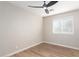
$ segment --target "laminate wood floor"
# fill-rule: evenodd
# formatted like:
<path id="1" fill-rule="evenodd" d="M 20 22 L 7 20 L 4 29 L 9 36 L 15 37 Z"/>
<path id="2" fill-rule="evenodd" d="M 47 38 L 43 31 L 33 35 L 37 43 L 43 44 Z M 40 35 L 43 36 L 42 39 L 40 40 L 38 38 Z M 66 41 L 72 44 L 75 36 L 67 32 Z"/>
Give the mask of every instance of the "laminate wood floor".
<path id="1" fill-rule="evenodd" d="M 79 50 L 72 49 L 60 46 L 48 44 L 46 43 L 42 43 L 38 45 L 27 50 L 17 53 L 16 54 L 11 56 L 12 57 L 79 57 Z"/>

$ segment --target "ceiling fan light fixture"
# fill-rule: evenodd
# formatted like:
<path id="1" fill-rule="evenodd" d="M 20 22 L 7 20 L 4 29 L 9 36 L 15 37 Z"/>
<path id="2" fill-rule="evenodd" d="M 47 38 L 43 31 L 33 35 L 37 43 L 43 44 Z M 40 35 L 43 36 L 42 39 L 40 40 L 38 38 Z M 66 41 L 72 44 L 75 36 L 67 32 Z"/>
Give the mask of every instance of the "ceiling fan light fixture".
<path id="1" fill-rule="evenodd" d="M 43 9 L 47 9 L 47 7 L 43 7 Z"/>

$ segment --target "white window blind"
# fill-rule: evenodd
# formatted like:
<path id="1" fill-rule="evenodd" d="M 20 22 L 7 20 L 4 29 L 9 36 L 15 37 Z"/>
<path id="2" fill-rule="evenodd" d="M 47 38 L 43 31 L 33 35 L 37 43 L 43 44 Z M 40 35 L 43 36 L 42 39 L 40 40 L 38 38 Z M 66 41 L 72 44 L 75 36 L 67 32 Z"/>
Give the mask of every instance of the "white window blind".
<path id="1" fill-rule="evenodd" d="M 53 24 L 53 33 L 58 33 L 69 34 L 73 34 L 74 30 L 73 26 L 74 28 L 73 17 L 74 16 L 69 16 L 67 17 L 55 18 L 54 17 Z"/>

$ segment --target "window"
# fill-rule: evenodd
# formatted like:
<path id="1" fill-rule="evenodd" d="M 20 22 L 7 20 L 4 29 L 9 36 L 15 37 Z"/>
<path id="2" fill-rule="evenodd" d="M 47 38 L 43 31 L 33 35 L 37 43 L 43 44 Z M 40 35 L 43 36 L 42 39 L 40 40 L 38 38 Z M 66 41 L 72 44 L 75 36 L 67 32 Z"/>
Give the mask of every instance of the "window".
<path id="1" fill-rule="evenodd" d="M 59 33 L 68 34 L 72 34 L 74 32 L 73 27 L 74 26 L 73 23 L 73 17 L 72 16 L 68 16 L 68 17 L 54 18 L 53 23 L 53 33 Z"/>

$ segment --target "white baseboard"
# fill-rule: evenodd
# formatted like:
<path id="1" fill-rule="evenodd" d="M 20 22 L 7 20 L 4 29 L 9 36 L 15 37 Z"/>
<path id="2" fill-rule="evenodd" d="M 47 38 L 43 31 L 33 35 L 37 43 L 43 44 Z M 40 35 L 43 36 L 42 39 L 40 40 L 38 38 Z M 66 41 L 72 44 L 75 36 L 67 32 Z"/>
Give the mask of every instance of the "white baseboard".
<path id="1" fill-rule="evenodd" d="M 13 55 L 17 53 L 28 49 L 37 45 L 38 45 L 42 43 L 46 43 L 56 45 L 65 47 L 74 49 L 79 50 L 79 48 L 74 47 L 65 45 L 55 43 L 43 41 L 44 42 L 41 42 L 37 43 L 25 48 L 19 50 L 9 54 L 2 57 L 8 57 Z"/>
<path id="2" fill-rule="evenodd" d="M 34 44 L 30 46 L 19 50 L 11 53 L 7 55 L 3 56 L 4 57 L 9 57 L 17 53 L 28 49 L 35 46 L 40 44 L 44 42 L 40 42 L 35 44 Z"/>
<path id="3" fill-rule="evenodd" d="M 55 43 L 51 42 L 45 42 L 44 40 L 44 44 L 45 43 L 56 45 L 65 47 L 73 49 L 79 50 L 79 48 L 74 47 L 65 45 Z"/>

